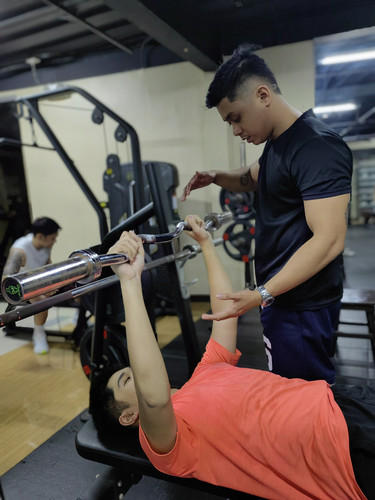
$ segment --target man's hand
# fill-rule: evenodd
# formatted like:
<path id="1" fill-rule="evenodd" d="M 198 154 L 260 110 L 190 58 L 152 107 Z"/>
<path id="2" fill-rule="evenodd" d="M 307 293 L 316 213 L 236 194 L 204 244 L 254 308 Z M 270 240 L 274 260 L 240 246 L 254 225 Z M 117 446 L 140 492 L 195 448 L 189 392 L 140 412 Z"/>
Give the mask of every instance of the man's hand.
<path id="1" fill-rule="evenodd" d="M 188 215 L 185 220 L 190 226 L 192 230 L 190 231 L 186 230 L 185 232 L 192 238 L 196 241 L 201 245 L 205 240 L 211 239 L 210 234 L 204 228 L 206 223 L 197 215 Z"/>
<path id="2" fill-rule="evenodd" d="M 130 262 L 111 266 L 114 271 L 120 279 L 123 278 L 127 280 L 130 280 L 134 278 L 140 278 L 144 265 L 144 252 L 142 240 L 132 231 L 128 232 L 124 231 L 121 235 L 120 239 L 109 249 L 108 254 L 123 254 L 128 256 Z"/>
<path id="3" fill-rule="evenodd" d="M 181 197 L 181 201 L 185 201 L 190 194 L 192 190 L 198 189 L 209 185 L 214 182 L 215 178 L 215 171 L 196 171 L 195 175 L 192 178 L 186 186 L 183 191 L 183 195 Z"/>
<path id="4" fill-rule="evenodd" d="M 212 314 L 203 314 L 201 319 L 208 320 L 213 320 L 220 321 L 225 319 L 237 317 L 242 315 L 249 310 L 256 307 L 259 307 L 261 303 L 261 298 L 260 294 L 255 290 L 253 291 L 248 289 L 237 292 L 231 293 L 222 293 L 217 295 L 216 297 L 221 300 L 229 300 L 233 301 L 232 305 L 226 309 L 227 310 Z"/>

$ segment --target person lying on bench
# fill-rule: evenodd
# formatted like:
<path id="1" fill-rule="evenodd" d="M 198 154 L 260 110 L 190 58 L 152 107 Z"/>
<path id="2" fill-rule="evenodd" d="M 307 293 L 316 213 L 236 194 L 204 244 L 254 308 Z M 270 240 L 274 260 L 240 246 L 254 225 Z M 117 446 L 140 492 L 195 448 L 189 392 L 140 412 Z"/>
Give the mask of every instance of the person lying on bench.
<path id="1" fill-rule="evenodd" d="M 362 420 L 355 429 L 356 443 L 351 447 L 360 466 L 354 475 L 350 452 L 348 429 L 345 418 L 327 382 L 285 378 L 269 372 L 236 366 L 241 354 L 236 348 L 237 317 L 213 323 L 212 333 L 202 359 L 188 382 L 179 390 L 171 390 L 164 361 L 148 318 L 142 294 L 141 275 L 144 263 L 144 253 L 141 240 L 132 232 L 125 232 L 108 253 L 127 253 L 131 262 L 113 267 L 120 280 L 125 309 L 127 342 L 131 367 L 126 367 L 113 373 L 104 371 L 92 379 L 90 393 L 90 410 L 100 438 L 115 432 L 117 442 L 126 441 L 125 429 L 138 427 L 141 446 L 152 464 L 163 473 L 181 477 L 194 478 L 269 499 L 358 499 L 375 498 L 375 430 L 375 391 L 365 394 L 372 397 L 366 412 L 365 435 L 361 436 Z M 218 312 L 228 306 L 216 296 L 232 290 L 229 278 L 221 263 L 210 235 L 204 228 L 204 222 L 197 216 L 186 218 L 192 229 L 189 233 L 201 246 L 208 274 L 212 312 Z M 349 397 L 344 392 L 340 396 L 344 407 Z M 357 410 L 367 403 L 359 401 Z"/>

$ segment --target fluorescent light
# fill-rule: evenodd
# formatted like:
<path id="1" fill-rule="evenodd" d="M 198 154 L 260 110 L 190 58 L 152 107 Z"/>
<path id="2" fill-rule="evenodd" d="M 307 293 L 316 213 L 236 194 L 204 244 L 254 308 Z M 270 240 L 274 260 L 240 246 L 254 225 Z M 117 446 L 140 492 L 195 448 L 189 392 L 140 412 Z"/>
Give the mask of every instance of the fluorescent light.
<path id="1" fill-rule="evenodd" d="M 356 52 L 338 55 L 328 56 L 320 60 L 320 64 L 324 65 L 335 64 L 350 62 L 361 61 L 375 58 L 375 49 L 370 51 Z"/>
<path id="2" fill-rule="evenodd" d="M 319 106 L 314 108 L 313 110 L 315 114 L 320 114 L 338 112 L 342 112 L 355 110 L 358 107 L 353 103 L 345 103 L 341 104 L 333 105 Z"/>

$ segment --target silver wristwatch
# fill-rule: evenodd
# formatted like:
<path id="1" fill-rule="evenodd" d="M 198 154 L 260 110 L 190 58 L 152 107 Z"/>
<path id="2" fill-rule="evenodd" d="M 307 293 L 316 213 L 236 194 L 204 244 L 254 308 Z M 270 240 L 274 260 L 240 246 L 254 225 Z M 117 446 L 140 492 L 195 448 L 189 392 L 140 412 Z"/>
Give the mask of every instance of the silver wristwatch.
<path id="1" fill-rule="evenodd" d="M 261 306 L 264 307 L 270 306 L 274 301 L 275 300 L 273 296 L 270 294 L 269 293 L 264 286 L 260 286 L 255 289 L 260 293 L 262 299 Z"/>

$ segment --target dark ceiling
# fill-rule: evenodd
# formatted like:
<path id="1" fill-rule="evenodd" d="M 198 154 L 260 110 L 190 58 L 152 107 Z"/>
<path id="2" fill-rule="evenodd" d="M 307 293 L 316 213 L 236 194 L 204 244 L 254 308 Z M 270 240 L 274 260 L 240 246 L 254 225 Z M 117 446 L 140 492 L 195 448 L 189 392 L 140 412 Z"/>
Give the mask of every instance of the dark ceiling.
<path id="1" fill-rule="evenodd" d="M 224 55 L 229 55 L 239 43 L 249 42 L 256 49 L 315 39 L 317 61 L 327 53 L 363 50 L 363 46 L 375 48 L 375 0 L 141 0 L 39 0 L 2 0 L 0 4 L 0 91 L 76 78 L 188 60 L 205 71 L 214 71 Z M 375 64 L 366 62 L 355 66 L 349 64 L 324 67 L 317 63 L 316 104 L 359 100 L 356 112 L 324 117 L 338 132 L 347 137 L 371 137 L 375 135 L 375 111 L 374 82 Z M 322 38 L 344 32 L 333 40 Z M 364 32 L 346 33 L 368 27 Z"/>

